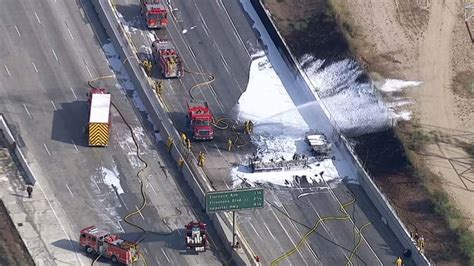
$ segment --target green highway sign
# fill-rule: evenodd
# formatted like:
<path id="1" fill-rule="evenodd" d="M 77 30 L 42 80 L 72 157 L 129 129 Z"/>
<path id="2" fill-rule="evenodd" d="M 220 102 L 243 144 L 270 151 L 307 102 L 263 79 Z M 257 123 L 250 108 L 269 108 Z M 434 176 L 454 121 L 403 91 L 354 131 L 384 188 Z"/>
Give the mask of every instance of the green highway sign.
<path id="1" fill-rule="evenodd" d="M 264 192 L 263 188 L 255 188 L 253 189 L 245 189 L 222 191 L 209 192 L 205 194 L 206 212 L 232 211 L 244 209 L 258 208 L 262 208 L 264 205 Z"/>

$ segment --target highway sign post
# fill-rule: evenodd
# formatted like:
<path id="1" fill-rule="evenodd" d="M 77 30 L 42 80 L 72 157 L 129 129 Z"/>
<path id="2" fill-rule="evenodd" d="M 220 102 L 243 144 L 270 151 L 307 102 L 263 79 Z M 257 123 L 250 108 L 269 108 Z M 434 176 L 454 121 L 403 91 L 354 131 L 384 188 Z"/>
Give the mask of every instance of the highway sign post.
<path id="1" fill-rule="evenodd" d="M 235 211 L 238 210 L 246 209 L 263 208 L 264 204 L 264 192 L 263 188 L 254 188 L 250 189 L 245 189 L 222 191 L 215 191 L 206 193 L 205 200 L 206 212 L 210 213 L 214 212 L 227 211 L 233 211 L 233 240 L 232 247 L 235 247 L 236 242 L 235 239 L 236 235 L 235 230 Z"/>

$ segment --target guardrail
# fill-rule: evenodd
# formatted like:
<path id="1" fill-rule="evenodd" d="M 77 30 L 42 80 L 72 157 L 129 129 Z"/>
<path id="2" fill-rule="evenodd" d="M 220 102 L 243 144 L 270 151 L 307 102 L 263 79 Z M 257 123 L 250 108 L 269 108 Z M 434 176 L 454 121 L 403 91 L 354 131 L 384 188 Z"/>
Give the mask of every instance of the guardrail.
<path id="1" fill-rule="evenodd" d="M 360 184 L 369 198 L 382 216 L 381 218 L 394 233 L 404 248 L 411 250 L 413 262 L 419 265 L 431 265 L 427 259 L 417 248 L 408 231 L 397 215 L 395 211 L 387 199 L 381 192 L 365 170 L 345 136 L 341 132 L 336 121 L 322 101 L 318 96 L 311 93 L 325 114 L 327 119 L 326 123 L 332 125 L 332 131 L 331 140 L 341 151 L 345 161 L 350 164 L 351 168 L 355 170 Z M 269 11 L 265 7 L 261 0 L 251 0 L 251 3 L 261 20 L 267 31 L 282 57 L 289 67 L 292 67 L 298 78 L 303 80 L 308 90 L 315 90 L 315 87 L 310 80 L 299 64 L 297 60 L 290 51 L 286 43 L 277 29 Z"/>
<path id="2" fill-rule="evenodd" d="M 197 161 L 194 155 L 186 149 L 182 143 L 181 138 L 169 116 L 166 112 L 163 103 L 157 99 L 149 82 L 146 74 L 143 69 L 136 60 L 125 60 L 123 66 L 129 75 L 130 79 L 145 107 L 151 120 L 156 127 L 156 129 L 165 141 L 170 138 L 174 141 L 170 151 L 170 154 L 176 163 L 180 158 L 184 159 L 184 164 L 181 171 L 186 181 L 190 186 L 195 195 L 199 200 L 204 211 L 205 207 L 205 193 L 214 190 L 206 175 L 202 169 L 197 166 Z M 137 51 L 133 51 L 133 45 L 129 42 L 127 33 L 124 28 L 113 9 L 112 4 L 107 0 L 91 0 L 95 10 L 98 14 L 99 19 L 112 43 L 116 49 L 119 56 L 122 60 L 137 56 Z M 230 228 L 231 221 L 228 215 L 212 214 L 208 214 L 221 239 L 226 243 L 230 243 L 224 246 L 232 256 L 233 261 L 238 265 L 248 265 L 255 264 L 253 258 L 254 256 L 248 245 L 245 245 L 245 239 L 241 233 L 237 230 L 237 237 L 241 240 L 242 248 L 238 250 L 231 248 L 232 236 L 232 232 Z"/>
<path id="3" fill-rule="evenodd" d="M 25 173 L 27 180 L 25 180 L 28 184 L 33 185 L 36 183 L 36 179 L 24 155 L 22 150 L 21 149 L 17 144 L 17 142 L 14 137 L 3 114 L 0 114 L 0 129 L 7 142 L 10 149 L 13 154 L 18 160 L 21 166 Z"/>

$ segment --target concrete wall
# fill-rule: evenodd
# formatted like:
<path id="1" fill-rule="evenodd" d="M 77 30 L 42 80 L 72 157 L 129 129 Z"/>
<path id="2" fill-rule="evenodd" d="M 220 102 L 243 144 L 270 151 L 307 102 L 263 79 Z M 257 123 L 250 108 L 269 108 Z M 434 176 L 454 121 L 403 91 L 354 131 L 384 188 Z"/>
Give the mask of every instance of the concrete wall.
<path id="1" fill-rule="evenodd" d="M 338 147 L 344 160 L 357 174 L 361 186 L 382 216 L 387 225 L 394 233 L 404 248 L 412 250 L 413 256 L 413 261 L 418 265 L 429 265 L 427 258 L 418 251 L 406 228 L 399 218 L 391 205 L 372 180 L 362 166 L 354 151 L 351 147 L 339 128 L 335 120 L 319 97 L 315 95 L 315 99 L 324 111 L 327 120 L 323 122 L 333 126 L 333 133 L 331 137 L 332 142 Z M 261 0 L 251 0 L 252 5 L 257 13 L 281 55 L 288 65 L 299 76 L 298 79 L 302 79 L 306 85 L 304 89 L 314 91 L 315 89 L 306 74 L 301 68 L 296 59 L 292 54 L 275 25 L 268 10 L 264 6 Z"/>
<path id="2" fill-rule="evenodd" d="M 128 40 L 127 34 L 117 18 L 112 6 L 107 0 L 91 0 L 100 20 L 117 52 L 122 61 L 125 61 L 124 67 L 128 74 L 153 123 L 166 144 L 169 137 L 174 141 L 170 154 L 176 162 L 181 158 L 185 158 L 185 163 L 182 168 L 182 172 L 185 179 L 200 202 L 203 209 L 205 209 L 205 192 L 214 190 L 203 170 L 197 166 L 197 161 L 193 154 L 189 152 L 181 143 L 181 139 L 173 124 L 165 110 L 162 102 L 158 100 L 149 82 L 146 74 L 143 69 L 136 60 L 124 60 L 127 58 L 136 57 L 137 52 L 133 49 L 131 44 Z M 220 214 L 209 214 L 210 218 L 220 237 L 226 245 L 227 250 L 237 265 L 249 265 L 253 264 L 253 255 L 246 245 L 242 245 L 243 249 L 235 250 L 230 247 L 232 239 L 232 233 L 229 227 L 230 223 L 226 215 Z M 241 233 L 238 234 L 239 239 L 243 239 Z"/>
<path id="3" fill-rule="evenodd" d="M 36 179 L 20 147 L 18 146 L 16 141 L 3 115 L 4 114 L 0 114 L 0 129 L 2 133 L 7 141 L 9 146 L 13 149 L 12 151 L 14 156 L 19 162 L 21 166 L 25 173 L 27 180 L 25 180 L 28 184 L 33 185 L 36 183 Z"/>

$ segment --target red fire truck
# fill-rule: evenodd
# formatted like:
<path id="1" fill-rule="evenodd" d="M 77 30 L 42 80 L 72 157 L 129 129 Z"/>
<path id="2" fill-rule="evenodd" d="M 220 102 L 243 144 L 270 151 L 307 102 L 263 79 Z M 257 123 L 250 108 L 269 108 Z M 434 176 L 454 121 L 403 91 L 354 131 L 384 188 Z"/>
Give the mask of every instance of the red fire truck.
<path id="1" fill-rule="evenodd" d="M 206 251 L 207 239 L 207 231 L 206 224 L 201 222 L 196 222 L 192 221 L 185 226 L 186 230 L 186 243 L 187 249 L 192 249 L 198 252 L 202 252 Z"/>
<path id="2" fill-rule="evenodd" d="M 174 46 L 170 41 L 164 40 L 155 40 L 152 44 L 152 53 L 155 60 L 155 63 L 160 65 L 161 72 L 165 78 L 175 78 L 183 76 L 184 71 L 182 62 Z"/>
<path id="3" fill-rule="evenodd" d="M 134 262 L 138 260 L 139 254 L 137 248 L 137 243 L 128 241 L 120 238 L 118 235 L 110 234 L 109 232 L 100 229 L 95 226 L 90 226 L 81 230 L 80 233 L 79 243 L 81 247 L 84 247 L 87 253 L 91 254 L 95 253 L 111 259 L 115 263 L 121 263 L 126 265 L 130 265 Z"/>
<path id="4" fill-rule="evenodd" d="M 167 26 L 168 22 L 168 16 L 167 11 L 165 6 L 162 2 L 162 0 L 140 0 L 140 4 L 141 12 L 145 19 L 148 28 L 153 29 L 162 28 Z"/>
<path id="5" fill-rule="evenodd" d="M 213 116 L 206 101 L 199 101 L 193 100 L 188 103 L 188 121 L 191 128 L 192 132 L 193 139 L 198 140 L 212 140 L 214 137 L 214 131 L 212 123 L 213 119 Z"/>

